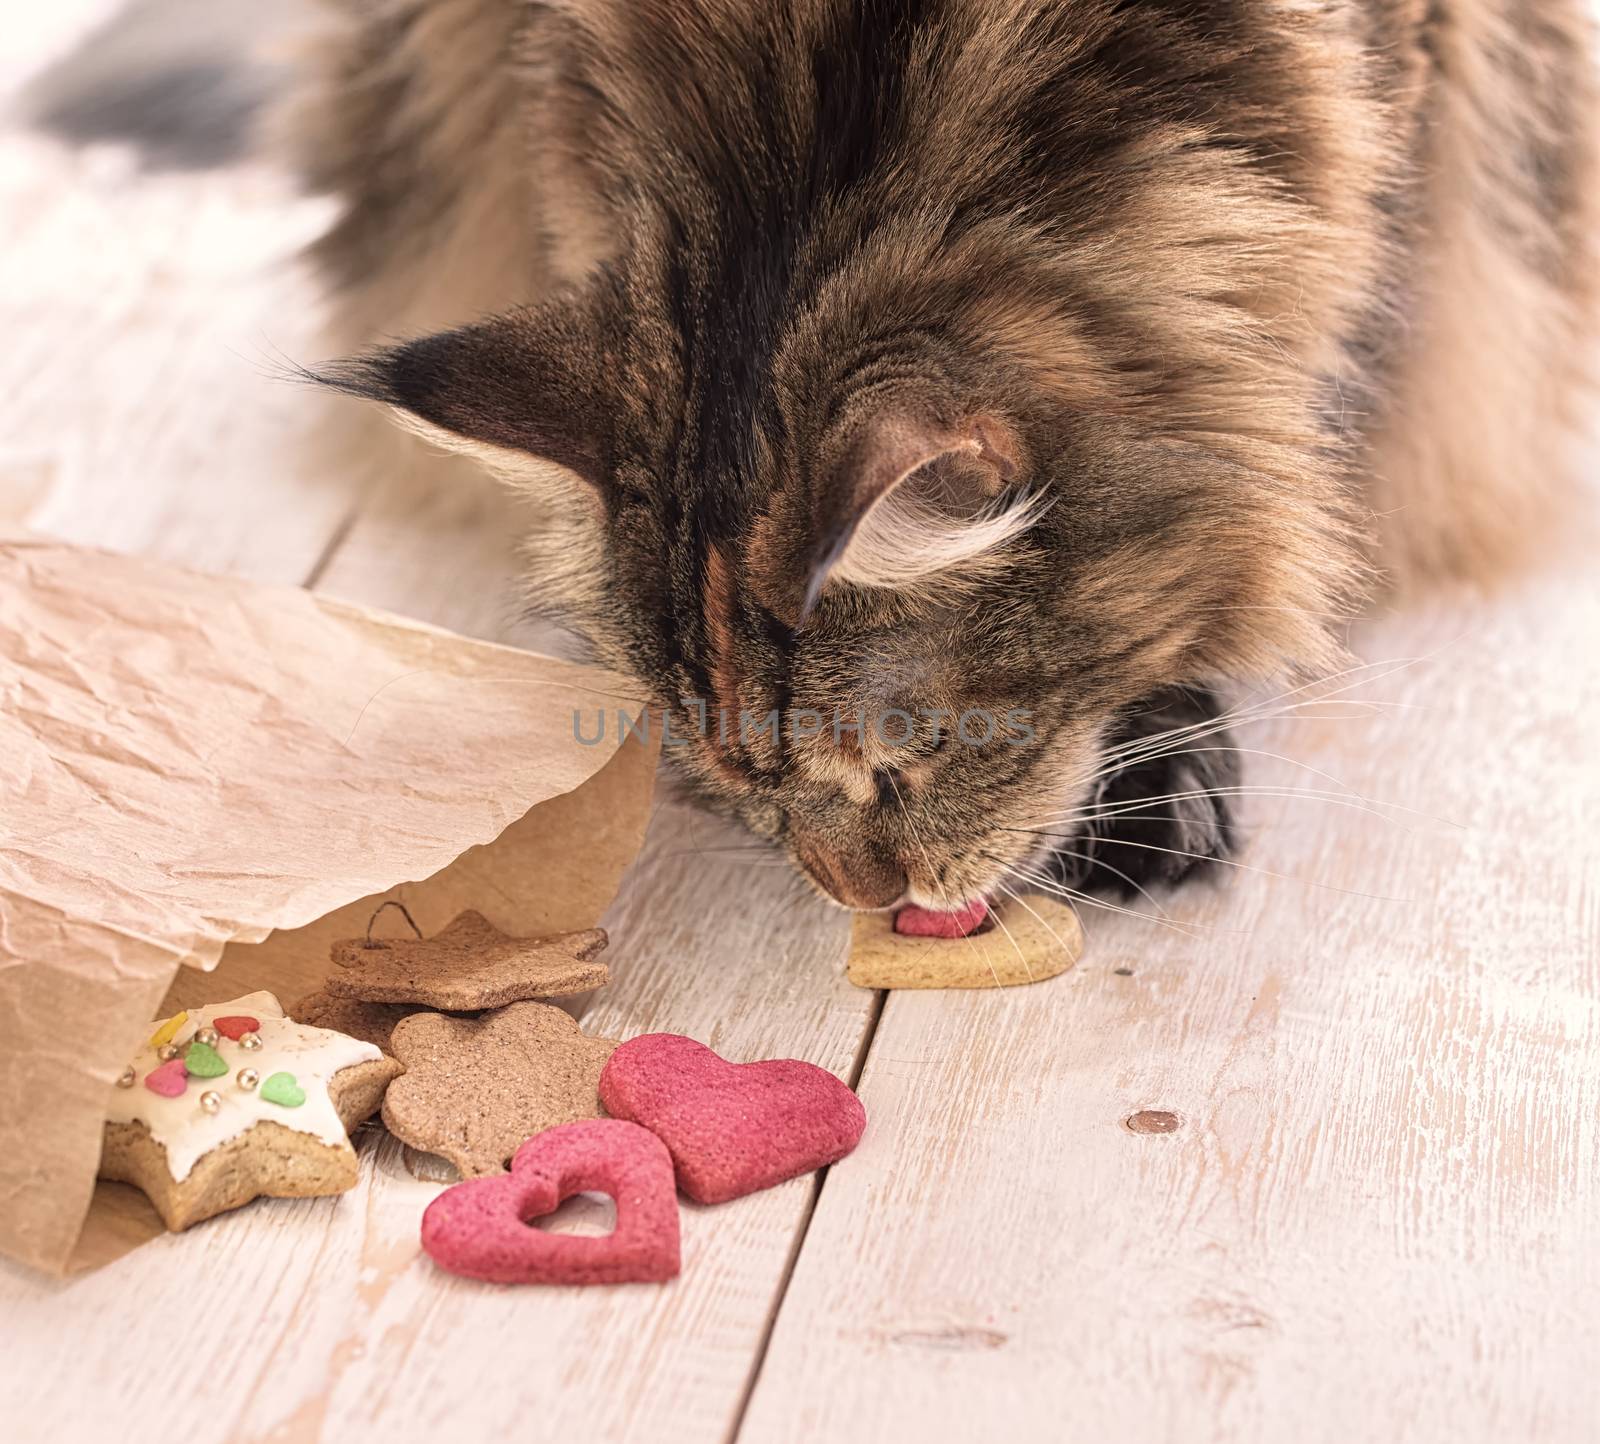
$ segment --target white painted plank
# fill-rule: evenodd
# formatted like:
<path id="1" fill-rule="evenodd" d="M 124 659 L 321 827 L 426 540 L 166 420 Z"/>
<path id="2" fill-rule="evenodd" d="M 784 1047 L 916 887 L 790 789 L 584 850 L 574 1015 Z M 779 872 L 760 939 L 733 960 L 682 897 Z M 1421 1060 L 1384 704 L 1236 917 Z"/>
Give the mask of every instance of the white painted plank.
<path id="1" fill-rule="evenodd" d="M 347 534 L 341 538 L 318 579 L 318 590 L 411 615 L 427 612 L 427 620 L 466 634 L 550 651 L 553 630 L 521 617 L 517 546 L 528 520 L 505 487 L 465 460 L 426 451 L 379 415 L 376 427 L 355 429 L 353 435 L 369 437 L 376 456 L 394 459 L 380 463 L 383 485 L 370 487 Z M 350 421 L 361 403 L 343 399 L 333 402 L 333 422 Z"/>
<path id="2" fill-rule="evenodd" d="M 0 270 L 0 310 L 7 344 L 0 348 L 0 494 L 6 519 L 76 542 L 157 556 L 204 569 L 293 584 L 308 578 L 340 525 L 352 512 L 366 477 L 325 467 L 311 451 L 312 415 L 305 390 L 276 373 L 282 354 L 312 355 L 319 311 L 307 281 L 289 261 L 326 220 L 327 205 L 296 196 L 285 178 L 259 166 L 221 173 L 144 175 L 120 147 L 74 153 L 40 137 L 9 131 L 0 136 L 0 213 L 6 217 L 5 264 Z"/>
<path id="3" fill-rule="evenodd" d="M 1594 1440 L 1600 1411 L 1600 977 L 1600 684 L 1593 661 L 1600 611 L 1596 577 L 1581 570 L 1480 608 L 1455 606 L 1371 631 L 1364 656 L 1436 655 L 1356 694 L 1406 703 L 1369 716 L 1263 727 L 1244 741 L 1321 767 L 1356 791 L 1448 819 L 1258 798 L 1246 810 L 1257 831 L 1245 861 L 1296 880 L 1240 872 L 1222 887 L 1172 899 L 1169 911 L 1202 931 L 1188 938 L 1146 920 L 1089 913 L 1086 960 L 1057 982 L 998 995 L 892 994 L 861 1082 L 871 1124 L 861 1152 L 828 1175 L 740 1441 L 1153 1440 Z M 1255 756 L 1252 780 L 1328 787 L 1317 777 Z M 1123 1121 L 1142 1109 L 1177 1113 L 1177 1132 L 1137 1135 Z"/>

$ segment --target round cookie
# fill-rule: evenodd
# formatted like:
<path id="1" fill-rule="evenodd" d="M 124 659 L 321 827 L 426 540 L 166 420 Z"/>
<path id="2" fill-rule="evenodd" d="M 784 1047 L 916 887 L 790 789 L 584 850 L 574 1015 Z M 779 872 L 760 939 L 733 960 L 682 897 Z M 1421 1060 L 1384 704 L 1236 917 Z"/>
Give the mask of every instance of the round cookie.
<path id="1" fill-rule="evenodd" d="M 1083 935 L 1076 914 L 1064 903 L 1041 896 L 1007 901 L 993 910 L 994 927 L 964 936 L 938 936 L 926 918 L 915 920 L 921 936 L 896 930 L 895 919 L 886 913 L 858 913 L 853 917 L 848 979 L 859 987 L 877 989 L 930 989 L 1003 987 L 1043 981 L 1072 968 L 1082 951 Z"/>

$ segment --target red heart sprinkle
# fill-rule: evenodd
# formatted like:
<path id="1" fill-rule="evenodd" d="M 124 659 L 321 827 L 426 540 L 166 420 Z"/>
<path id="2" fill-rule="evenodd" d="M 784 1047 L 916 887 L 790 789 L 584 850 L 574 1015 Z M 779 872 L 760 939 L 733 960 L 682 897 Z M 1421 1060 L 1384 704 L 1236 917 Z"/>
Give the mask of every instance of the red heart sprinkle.
<path id="1" fill-rule="evenodd" d="M 988 904 L 980 897 L 963 908 L 944 912 L 926 909 L 912 903 L 900 909 L 895 916 L 894 931 L 899 935 L 951 939 L 966 937 L 979 928 L 988 916 Z"/>
<path id="2" fill-rule="evenodd" d="M 258 1019 L 245 1015 L 228 1015 L 212 1019 L 210 1026 L 223 1036 L 237 1042 L 244 1033 L 260 1031 L 260 1023 Z"/>
<path id="3" fill-rule="evenodd" d="M 182 1058 L 173 1058 L 163 1063 L 145 1076 L 144 1083 L 145 1087 L 158 1095 L 171 1098 L 182 1095 L 187 1088 L 188 1075 Z"/>
<path id="4" fill-rule="evenodd" d="M 602 1283 L 662 1281 L 679 1272 L 679 1222 L 670 1155 L 657 1137 L 635 1124 L 608 1118 L 559 1125 L 527 1139 L 518 1149 L 509 1174 L 467 1180 L 444 1191 L 425 1211 L 421 1227 L 421 1245 L 440 1267 L 460 1275 L 500 1283 Z M 550 1233 L 529 1222 L 552 1211 L 566 1198 L 583 1191 L 603 1191 L 616 1202 L 615 1231 L 601 1237 Z"/>
<path id="5" fill-rule="evenodd" d="M 855 1147 L 865 1127 L 865 1110 L 852 1090 L 824 1068 L 793 1058 L 734 1065 L 692 1039 L 668 1033 L 635 1037 L 617 1048 L 603 1069 L 598 1087 L 603 1104 L 614 1117 L 631 1119 L 653 1131 L 671 1152 L 681 1190 L 700 1203 L 722 1202 L 775 1185 L 841 1159 Z"/>

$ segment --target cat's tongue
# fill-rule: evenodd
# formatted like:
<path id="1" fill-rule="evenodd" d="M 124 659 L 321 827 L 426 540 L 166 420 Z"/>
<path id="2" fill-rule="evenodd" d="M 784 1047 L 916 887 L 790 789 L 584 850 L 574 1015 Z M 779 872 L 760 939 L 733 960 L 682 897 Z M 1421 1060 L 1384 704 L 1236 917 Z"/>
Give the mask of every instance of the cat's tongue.
<path id="1" fill-rule="evenodd" d="M 910 903 L 895 914 L 894 931 L 901 935 L 936 938 L 963 938 L 976 931 L 986 919 L 989 911 L 986 901 L 980 898 L 956 911 L 934 911 Z"/>

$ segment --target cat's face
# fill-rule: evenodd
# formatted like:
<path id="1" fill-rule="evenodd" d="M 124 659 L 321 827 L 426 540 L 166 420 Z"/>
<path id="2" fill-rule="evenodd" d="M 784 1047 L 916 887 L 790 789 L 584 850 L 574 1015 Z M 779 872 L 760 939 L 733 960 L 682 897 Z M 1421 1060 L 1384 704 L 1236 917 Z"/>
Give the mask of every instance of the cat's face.
<path id="1" fill-rule="evenodd" d="M 906 898 L 940 909 L 992 892 L 1008 866 L 1048 849 L 1051 819 L 1078 800 L 1097 753 L 1096 741 L 1105 712 L 1066 680 L 1072 669 L 1048 644 L 1050 629 L 1006 602 L 1005 589 L 1028 585 L 1016 576 L 912 600 L 827 586 L 808 624 L 779 646 L 745 635 L 742 621 L 719 621 L 727 639 L 712 661 L 712 702 L 703 725 L 698 706 L 679 711 L 673 727 L 689 739 L 672 749 L 701 790 L 744 819 L 756 832 L 780 841 L 797 866 L 829 897 L 854 908 L 883 908 Z"/>
<path id="2" fill-rule="evenodd" d="M 1003 415 L 907 418 L 907 408 L 876 399 L 841 441 L 814 435 L 794 414 L 779 429 L 800 443 L 812 466 L 763 446 L 751 449 L 760 470 L 728 486 L 696 485 L 715 469 L 704 464 L 662 486 L 658 473 L 637 462 L 629 501 L 605 518 L 609 623 L 591 629 L 607 657 L 647 677 L 670 714 L 669 755 L 703 795 L 781 845 L 822 892 L 847 906 L 878 909 L 907 898 L 939 908 L 989 894 L 1006 868 L 1051 847 L 1058 816 L 1081 799 L 1099 762 L 1099 739 L 1113 714 L 1174 671 L 1189 639 L 1185 600 L 1196 594 L 1186 581 L 1151 587 L 1136 636 L 1091 594 L 1107 583 L 1087 554 L 1116 548 L 1109 534 L 1087 548 L 1082 526 L 1075 538 L 1027 458 L 1028 443 Z M 1124 537 L 1146 525 L 1125 516 L 1116 529 Z M 1099 490 L 1085 472 L 1080 496 Z M 862 491 L 840 504 L 829 494 Z"/>
<path id="3" fill-rule="evenodd" d="M 1039 852 L 1100 778 L 1108 733 L 1157 688 L 1244 678 L 1317 657 L 1350 571 L 1330 385 L 1348 359 L 1321 341 L 1355 325 L 1370 257 L 1322 215 L 1325 152 L 1280 129 L 1297 70 L 1265 45 L 1209 39 L 1204 19 L 1168 6 L 1027 4 L 928 7 L 553 0 L 527 8 L 539 224 L 557 238 L 542 264 L 566 285 L 537 306 L 377 354 L 328 376 L 523 481 L 544 501 L 532 562 L 534 588 L 574 618 L 604 660 L 642 677 L 687 742 L 670 750 L 704 793 L 782 844 L 826 893 L 849 905 L 955 904 L 990 890 L 1007 866 Z"/>
<path id="4" fill-rule="evenodd" d="M 388 401 L 432 436 L 467 448 L 543 497 L 546 520 L 532 542 L 535 587 L 593 641 L 598 657 L 643 679 L 669 723 L 667 754 L 705 797 L 779 843 L 822 892 L 846 906 L 877 909 L 907 899 L 940 908 L 991 895 L 1010 868 L 1069 843 L 1070 817 L 1103 771 L 1103 741 L 1123 711 L 1159 687 L 1252 670 L 1292 629 L 1270 601 L 1292 556 L 1258 542 L 1273 513 L 1258 478 L 1226 457 L 1150 433 L 1135 420 L 1061 405 L 997 357 L 966 359 L 915 335 L 837 348 L 821 318 L 778 352 L 764 391 L 745 406 L 736 379 L 695 369 L 649 300 L 614 278 L 604 288 L 382 353 L 335 378 L 349 389 Z"/>

